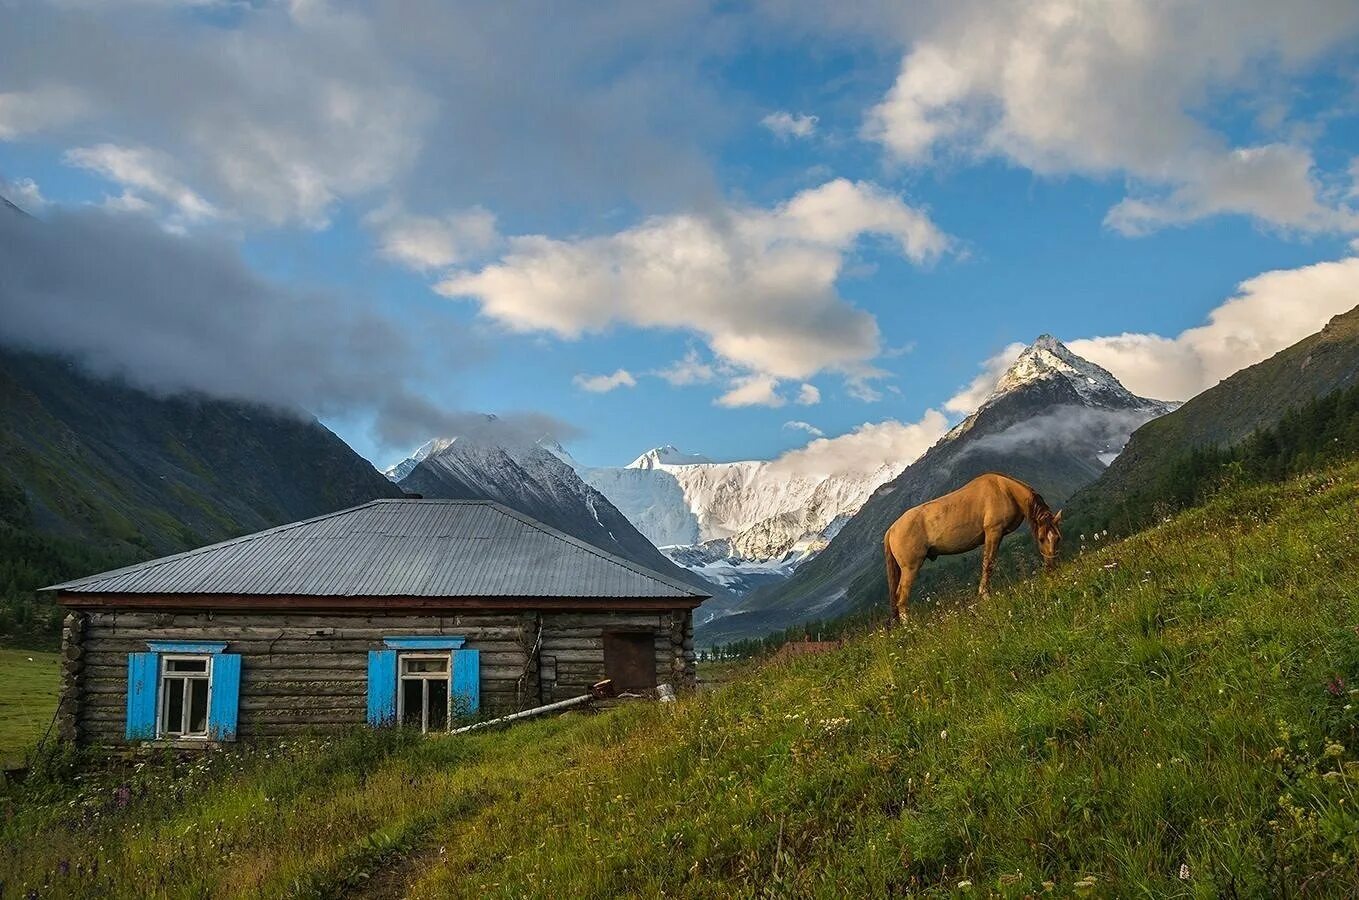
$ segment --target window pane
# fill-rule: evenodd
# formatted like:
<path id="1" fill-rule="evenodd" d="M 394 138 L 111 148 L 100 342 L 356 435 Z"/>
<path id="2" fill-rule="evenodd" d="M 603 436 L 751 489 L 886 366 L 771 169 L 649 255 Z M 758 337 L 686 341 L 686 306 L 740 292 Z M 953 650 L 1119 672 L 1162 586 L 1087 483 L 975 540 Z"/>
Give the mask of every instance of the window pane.
<path id="1" fill-rule="evenodd" d="M 188 681 L 189 698 L 189 728 L 188 733 L 199 734 L 205 734 L 207 730 L 208 686 L 208 679 L 199 678 Z"/>
<path id="2" fill-rule="evenodd" d="M 197 672 L 202 673 L 207 671 L 207 660 L 202 658 L 197 659 L 170 659 L 166 661 L 166 670 L 173 672 Z"/>
<path id="3" fill-rule="evenodd" d="M 163 730 L 165 734 L 180 734 L 182 730 L 182 721 L 184 705 L 184 689 L 185 679 L 169 677 L 164 680 L 164 688 L 165 704 L 162 718 Z"/>
<path id="4" fill-rule="evenodd" d="M 428 681 L 429 725 L 429 731 L 441 731 L 447 729 L 447 714 L 449 690 L 447 679 L 432 679 Z"/>
<path id="5" fill-rule="evenodd" d="M 403 715 L 402 720 L 403 725 L 419 728 L 422 723 L 422 680 L 418 679 L 402 680 L 401 686 Z"/>
<path id="6" fill-rule="evenodd" d="M 447 657 L 439 658 L 409 658 L 403 658 L 403 671 L 407 673 L 422 673 L 431 672 L 438 673 L 447 672 L 449 661 Z"/>

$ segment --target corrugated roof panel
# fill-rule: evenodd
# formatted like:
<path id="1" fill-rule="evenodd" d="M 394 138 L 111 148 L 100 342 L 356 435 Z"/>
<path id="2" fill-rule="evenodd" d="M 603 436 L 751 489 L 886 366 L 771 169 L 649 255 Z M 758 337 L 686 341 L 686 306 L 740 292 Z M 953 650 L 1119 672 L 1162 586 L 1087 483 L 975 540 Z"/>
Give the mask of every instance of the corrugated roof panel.
<path id="1" fill-rule="evenodd" d="M 491 501 L 383 500 L 172 556 L 54 586 L 48 589 L 79 593 L 231 594 L 240 595 L 611 598 L 697 598 L 705 595 L 675 579 L 609 553 Z"/>

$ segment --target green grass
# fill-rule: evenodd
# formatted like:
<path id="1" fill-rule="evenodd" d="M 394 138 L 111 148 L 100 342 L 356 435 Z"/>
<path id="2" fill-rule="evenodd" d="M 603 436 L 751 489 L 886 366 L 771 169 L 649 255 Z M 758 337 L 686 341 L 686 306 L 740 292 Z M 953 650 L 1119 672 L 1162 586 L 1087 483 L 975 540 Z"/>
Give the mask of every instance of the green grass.
<path id="1" fill-rule="evenodd" d="M 304 739 L 176 762 L 159 758 L 91 767 L 85 758 L 54 758 L 0 808 L 0 879 L 9 895 L 328 896 L 364 890 L 373 875 L 400 873 L 399 889 L 417 896 L 884 896 L 904 893 L 1111 896 L 1353 896 L 1359 893 L 1359 523 L 1358 463 L 1273 486 L 1244 489 L 972 607 L 942 608 L 900 629 L 854 639 L 840 652 L 751 668 L 723 687 L 667 705 L 633 705 L 595 716 L 574 715 L 491 734 L 435 739 L 363 732 L 339 739 Z"/>
<path id="2" fill-rule="evenodd" d="M 0 649 L 0 765 L 18 765 L 47 730 L 55 710 L 59 688 L 59 658 L 56 653 L 13 649 Z"/>

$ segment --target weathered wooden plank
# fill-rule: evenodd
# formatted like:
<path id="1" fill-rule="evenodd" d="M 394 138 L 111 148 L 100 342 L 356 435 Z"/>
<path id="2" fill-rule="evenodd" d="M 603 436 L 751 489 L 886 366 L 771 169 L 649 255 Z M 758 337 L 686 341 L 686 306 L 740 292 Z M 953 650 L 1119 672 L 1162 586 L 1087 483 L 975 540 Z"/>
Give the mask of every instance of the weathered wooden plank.
<path id="1" fill-rule="evenodd" d="M 371 649 L 381 648 L 381 642 L 362 639 L 347 639 L 330 637 L 257 639 L 241 640 L 234 638 L 228 629 L 215 633 L 214 638 L 227 641 L 229 652 L 245 654 L 282 653 L 365 653 Z M 108 652 L 113 651 L 138 652 L 146 650 L 145 642 L 115 638 L 107 639 L 93 635 L 86 645 L 87 652 Z M 516 641 L 470 642 L 464 646 L 473 647 L 484 651 L 522 652 L 522 645 Z M 173 639 L 178 636 L 171 635 L 165 639 Z"/>
<path id="2" fill-rule="evenodd" d="M 218 613 L 190 612 L 129 611 L 107 612 L 90 611 L 89 624 L 95 627 L 137 627 L 158 628 L 219 626 L 223 621 L 244 626 L 313 628 L 320 627 L 367 627 L 399 630 L 422 629 L 447 630 L 472 627 L 520 625 L 520 615 L 515 613 L 419 614 L 377 614 L 340 611 L 333 613 L 251 613 L 231 611 Z"/>
<path id="3" fill-rule="evenodd" d="M 428 627 L 345 627 L 338 623 L 327 626 L 299 627 L 280 623 L 272 625 L 243 625 L 218 621 L 200 626 L 159 627 L 144 625 L 133 627 L 99 627 L 91 630 L 87 640 L 116 639 L 132 641 L 169 640 L 227 639 L 233 641 L 256 640 L 266 641 L 283 638 L 295 640 L 317 639 L 362 640 L 380 643 L 384 638 L 399 636 L 459 636 L 472 640 L 521 641 L 521 629 L 517 626 L 480 626 L 444 629 Z"/>

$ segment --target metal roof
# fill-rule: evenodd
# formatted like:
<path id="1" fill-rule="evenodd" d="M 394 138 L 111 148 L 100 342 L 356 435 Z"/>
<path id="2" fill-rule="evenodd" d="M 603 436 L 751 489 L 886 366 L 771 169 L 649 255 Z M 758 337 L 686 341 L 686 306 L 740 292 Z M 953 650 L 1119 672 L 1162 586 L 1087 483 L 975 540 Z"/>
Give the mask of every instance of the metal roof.
<path id="1" fill-rule="evenodd" d="M 381 499 L 359 506 L 182 553 L 48 587 L 43 590 L 88 594 L 190 594 L 370 597 L 699 598 L 708 596 L 681 581 L 604 551 L 493 501 Z"/>

